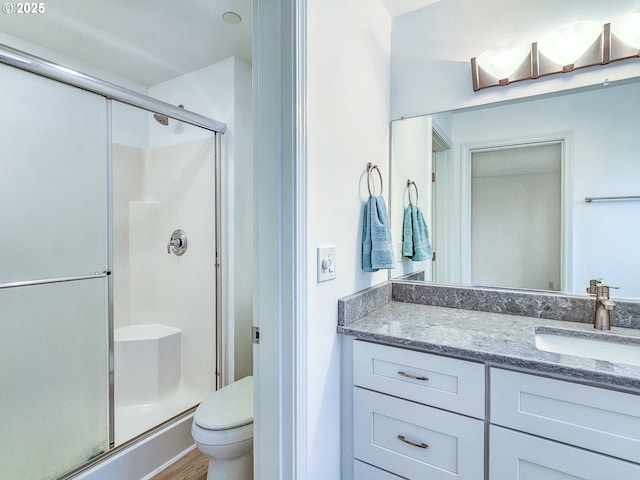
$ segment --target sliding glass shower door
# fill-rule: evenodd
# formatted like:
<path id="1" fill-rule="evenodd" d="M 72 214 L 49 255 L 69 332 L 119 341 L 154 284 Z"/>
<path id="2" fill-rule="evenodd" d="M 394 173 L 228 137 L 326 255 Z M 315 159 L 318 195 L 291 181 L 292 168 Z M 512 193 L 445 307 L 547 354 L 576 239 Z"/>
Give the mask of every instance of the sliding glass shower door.
<path id="1" fill-rule="evenodd" d="M 118 446 L 198 404 L 216 389 L 216 182 L 216 140 L 214 132 L 125 104 L 112 101 L 113 222 L 113 279 L 114 373 L 115 401 L 114 406 L 115 442 Z"/>
<path id="2" fill-rule="evenodd" d="M 107 225 L 108 185 L 107 102 L 103 97 L 7 66 L 0 65 L 0 250 L 0 449 L 2 460 L 0 477 L 15 479 L 53 479 L 107 450 L 109 446 L 108 284 L 108 244 Z"/>

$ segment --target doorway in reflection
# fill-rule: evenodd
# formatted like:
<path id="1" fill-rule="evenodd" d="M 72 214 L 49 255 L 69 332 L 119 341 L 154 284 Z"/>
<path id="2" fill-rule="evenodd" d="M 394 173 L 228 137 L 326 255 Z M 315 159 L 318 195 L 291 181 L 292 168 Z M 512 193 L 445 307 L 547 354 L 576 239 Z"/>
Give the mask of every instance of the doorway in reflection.
<path id="1" fill-rule="evenodd" d="M 503 287 L 561 291 L 562 287 L 562 142 L 548 142 L 471 151 L 471 234 L 470 271 L 472 284 Z"/>

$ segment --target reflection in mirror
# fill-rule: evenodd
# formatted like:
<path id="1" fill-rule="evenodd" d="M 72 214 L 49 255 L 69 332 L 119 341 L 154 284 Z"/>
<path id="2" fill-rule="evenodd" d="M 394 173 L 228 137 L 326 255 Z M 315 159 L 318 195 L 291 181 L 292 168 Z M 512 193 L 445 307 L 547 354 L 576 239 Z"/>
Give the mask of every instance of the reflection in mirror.
<path id="1" fill-rule="evenodd" d="M 420 191 L 420 206 L 426 219 L 435 255 L 430 261 L 414 262 L 399 255 L 397 268 L 391 271 L 392 278 L 404 277 L 440 283 L 548 290 L 584 294 L 591 278 L 604 278 L 607 283 L 618 286 L 618 298 L 640 298 L 640 258 L 636 246 L 640 237 L 640 199 L 616 199 L 586 203 L 585 197 L 640 196 L 640 137 L 636 134 L 640 119 L 640 82 L 628 81 L 555 95 L 392 121 L 390 216 L 394 242 L 402 243 L 402 213 L 408 204 L 407 179 L 415 179 Z"/>
<path id="2" fill-rule="evenodd" d="M 471 152 L 471 284 L 536 289 L 560 290 L 561 284 L 561 176 L 562 142 L 520 145 L 496 150 L 480 150 Z"/>

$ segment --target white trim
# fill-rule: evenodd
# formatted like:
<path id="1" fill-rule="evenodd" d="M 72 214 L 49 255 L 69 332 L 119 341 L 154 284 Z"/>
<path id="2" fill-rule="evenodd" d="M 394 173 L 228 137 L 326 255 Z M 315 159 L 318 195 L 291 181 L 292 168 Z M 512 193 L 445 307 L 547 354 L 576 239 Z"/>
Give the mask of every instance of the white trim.
<path id="1" fill-rule="evenodd" d="M 432 124 L 432 140 L 442 151 L 433 152 L 432 167 L 437 176 L 435 185 L 432 190 L 433 194 L 432 209 L 438 205 L 435 195 L 442 200 L 449 210 L 455 208 L 456 202 L 444 200 L 444 198 L 450 198 L 455 190 L 453 184 L 453 143 L 443 128 L 434 120 Z M 456 250 L 455 244 L 452 239 L 455 238 L 452 219 L 452 215 L 438 215 L 433 211 L 432 245 L 437 260 L 432 266 L 432 281 L 438 283 L 449 282 L 456 277 L 453 268 L 455 262 L 451 260 Z M 440 165 L 440 171 L 436 173 L 436 165 Z M 443 172 L 442 168 L 446 168 L 446 173 Z"/>
<path id="2" fill-rule="evenodd" d="M 75 480 L 137 480 L 151 478 L 156 473 L 193 449 L 194 443 L 191 434 L 191 427 L 193 414 L 188 414 L 147 437 L 142 439 L 101 461 L 95 465 L 67 478 Z"/>
<path id="3" fill-rule="evenodd" d="M 561 213 L 562 211 L 561 230 L 562 247 L 561 258 L 561 291 L 568 292 L 573 292 L 573 238 L 574 228 L 573 205 L 573 168 L 574 162 L 572 134 L 568 132 L 563 134 L 561 143 L 562 153 L 561 174 L 562 182 Z"/>
<path id="4" fill-rule="evenodd" d="M 150 473 L 140 480 L 151 480 L 153 477 L 162 472 L 192 452 L 197 448 L 194 443 L 193 445 L 184 450 L 162 465 L 154 470 Z"/>
<path id="5" fill-rule="evenodd" d="M 298 396 L 300 389 L 297 377 L 301 377 L 296 361 L 300 351 L 296 349 L 299 332 L 298 315 L 305 310 L 304 294 L 295 290 L 304 281 L 297 270 L 304 261 L 303 252 L 299 252 L 302 228 L 299 215 L 304 214 L 297 201 L 304 198 L 304 185 L 296 185 L 304 171 L 296 162 L 296 156 L 305 145 L 299 145 L 300 135 L 297 123 L 305 111 L 298 107 L 299 98 L 297 61 L 304 59 L 304 53 L 296 51 L 301 45 L 300 31 L 305 32 L 298 16 L 304 13 L 304 0 L 262 0 L 254 3 L 253 61 L 254 109 L 254 226 L 256 234 L 254 265 L 254 325 L 260 326 L 260 344 L 254 346 L 254 477 L 263 480 L 283 480 L 295 478 L 294 472 L 303 468 L 299 460 L 298 439 Z"/>
<path id="6" fill-rule="evenodd" d="M 234 381 L 235 375 L 235 313 L 234 309 L 235 281 L 235 270 L 234 266 L 235 250 L 235 238 L 233 224 L 233 220 L 235 213 L 235 197 L 234 193 L 235 173 L 228 146 L 229 136 L 216 135 L 216 172 L 215 183 L 216 193 L 215 200 L 218 221 L 216 225 L 216 246 L 218 257 L 216 261 L 220 264 L 216 269 L 216 288 L 217 292 L 216 319 L 216 345 L 217 367 L 216 390 Z"/>
<path id="7" fill-rule="evenodd" d="M 453 148 L 453 143 L 443 128 L 434 120 L 432 122 L 432 139 L 441 149 L 445 150 L 449 150 Z"/>
<path id="8" fill-rule="evenodd" d="M 561 176 L 562 180 L 561 211 L 561 291 L 571 291 L 572 283 L 573 208 L 572 195 L 572 181 L 573 161 L 571 136 L 571 132 L 557 132 L 543 135 L 510 138 L 505 140 L 493 140 L 461 144 L 460 149 L 461 160 L 459 181 L 460 189 L 460 266 L 461 277 L 460 283 L 470 285 L 471 281 L 471 155 L 476 152 L 555 143 L 561 143 Z"/>
<path id="9" fill-rule="evenodd" d="M 296 11 L 296 32 L 295 45 L 296 67 L 295 104 L 297 128 L 295 132 L 296 154 L 296 166 L 295 183 L 296 187 L 295 204 L 297 206 L 294 229 L 295 235 L 294 255 L 297 274 L 295 282 L 298 295 L 295 314 L 298 320 L 294 324 L 294 361 L 292 366 L 294 382 L 293 425 L 293 441 L 292 450 L 293 478 L 303 480 L 307 478 L 307 377 L 308 336 L 307 331 L 308 316 L 307 307 L 307 263 L 306 259 L 307 243 L 307 100 L 306 87 L 307 83 L 306 42 L 307 34 L 306 11 L 306 0 L 297 0 Z"/>

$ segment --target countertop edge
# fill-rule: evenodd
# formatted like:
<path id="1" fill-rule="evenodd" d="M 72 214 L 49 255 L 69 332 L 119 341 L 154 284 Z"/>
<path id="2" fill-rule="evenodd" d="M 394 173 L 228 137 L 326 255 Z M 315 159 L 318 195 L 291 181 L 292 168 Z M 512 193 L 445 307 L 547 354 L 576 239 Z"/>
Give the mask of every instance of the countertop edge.
<path id="1" fill-rule="evenodd" d="M 345 326 L 338 326 L 338 333 L 352 337 L 356 340 L 369 341 L 394 347 L 407 348 L 413 350 L 483 363 L 493 367 L 515 370 L 522 370 L 530 373 L 593 386 L 613 389 L 631 393 L 640 394 L 640 378 L 602 372 L 537 360 L 525 359 L 513 356 L 455 347 L 382 334 L 374 334 L 362 331 Z"/>

